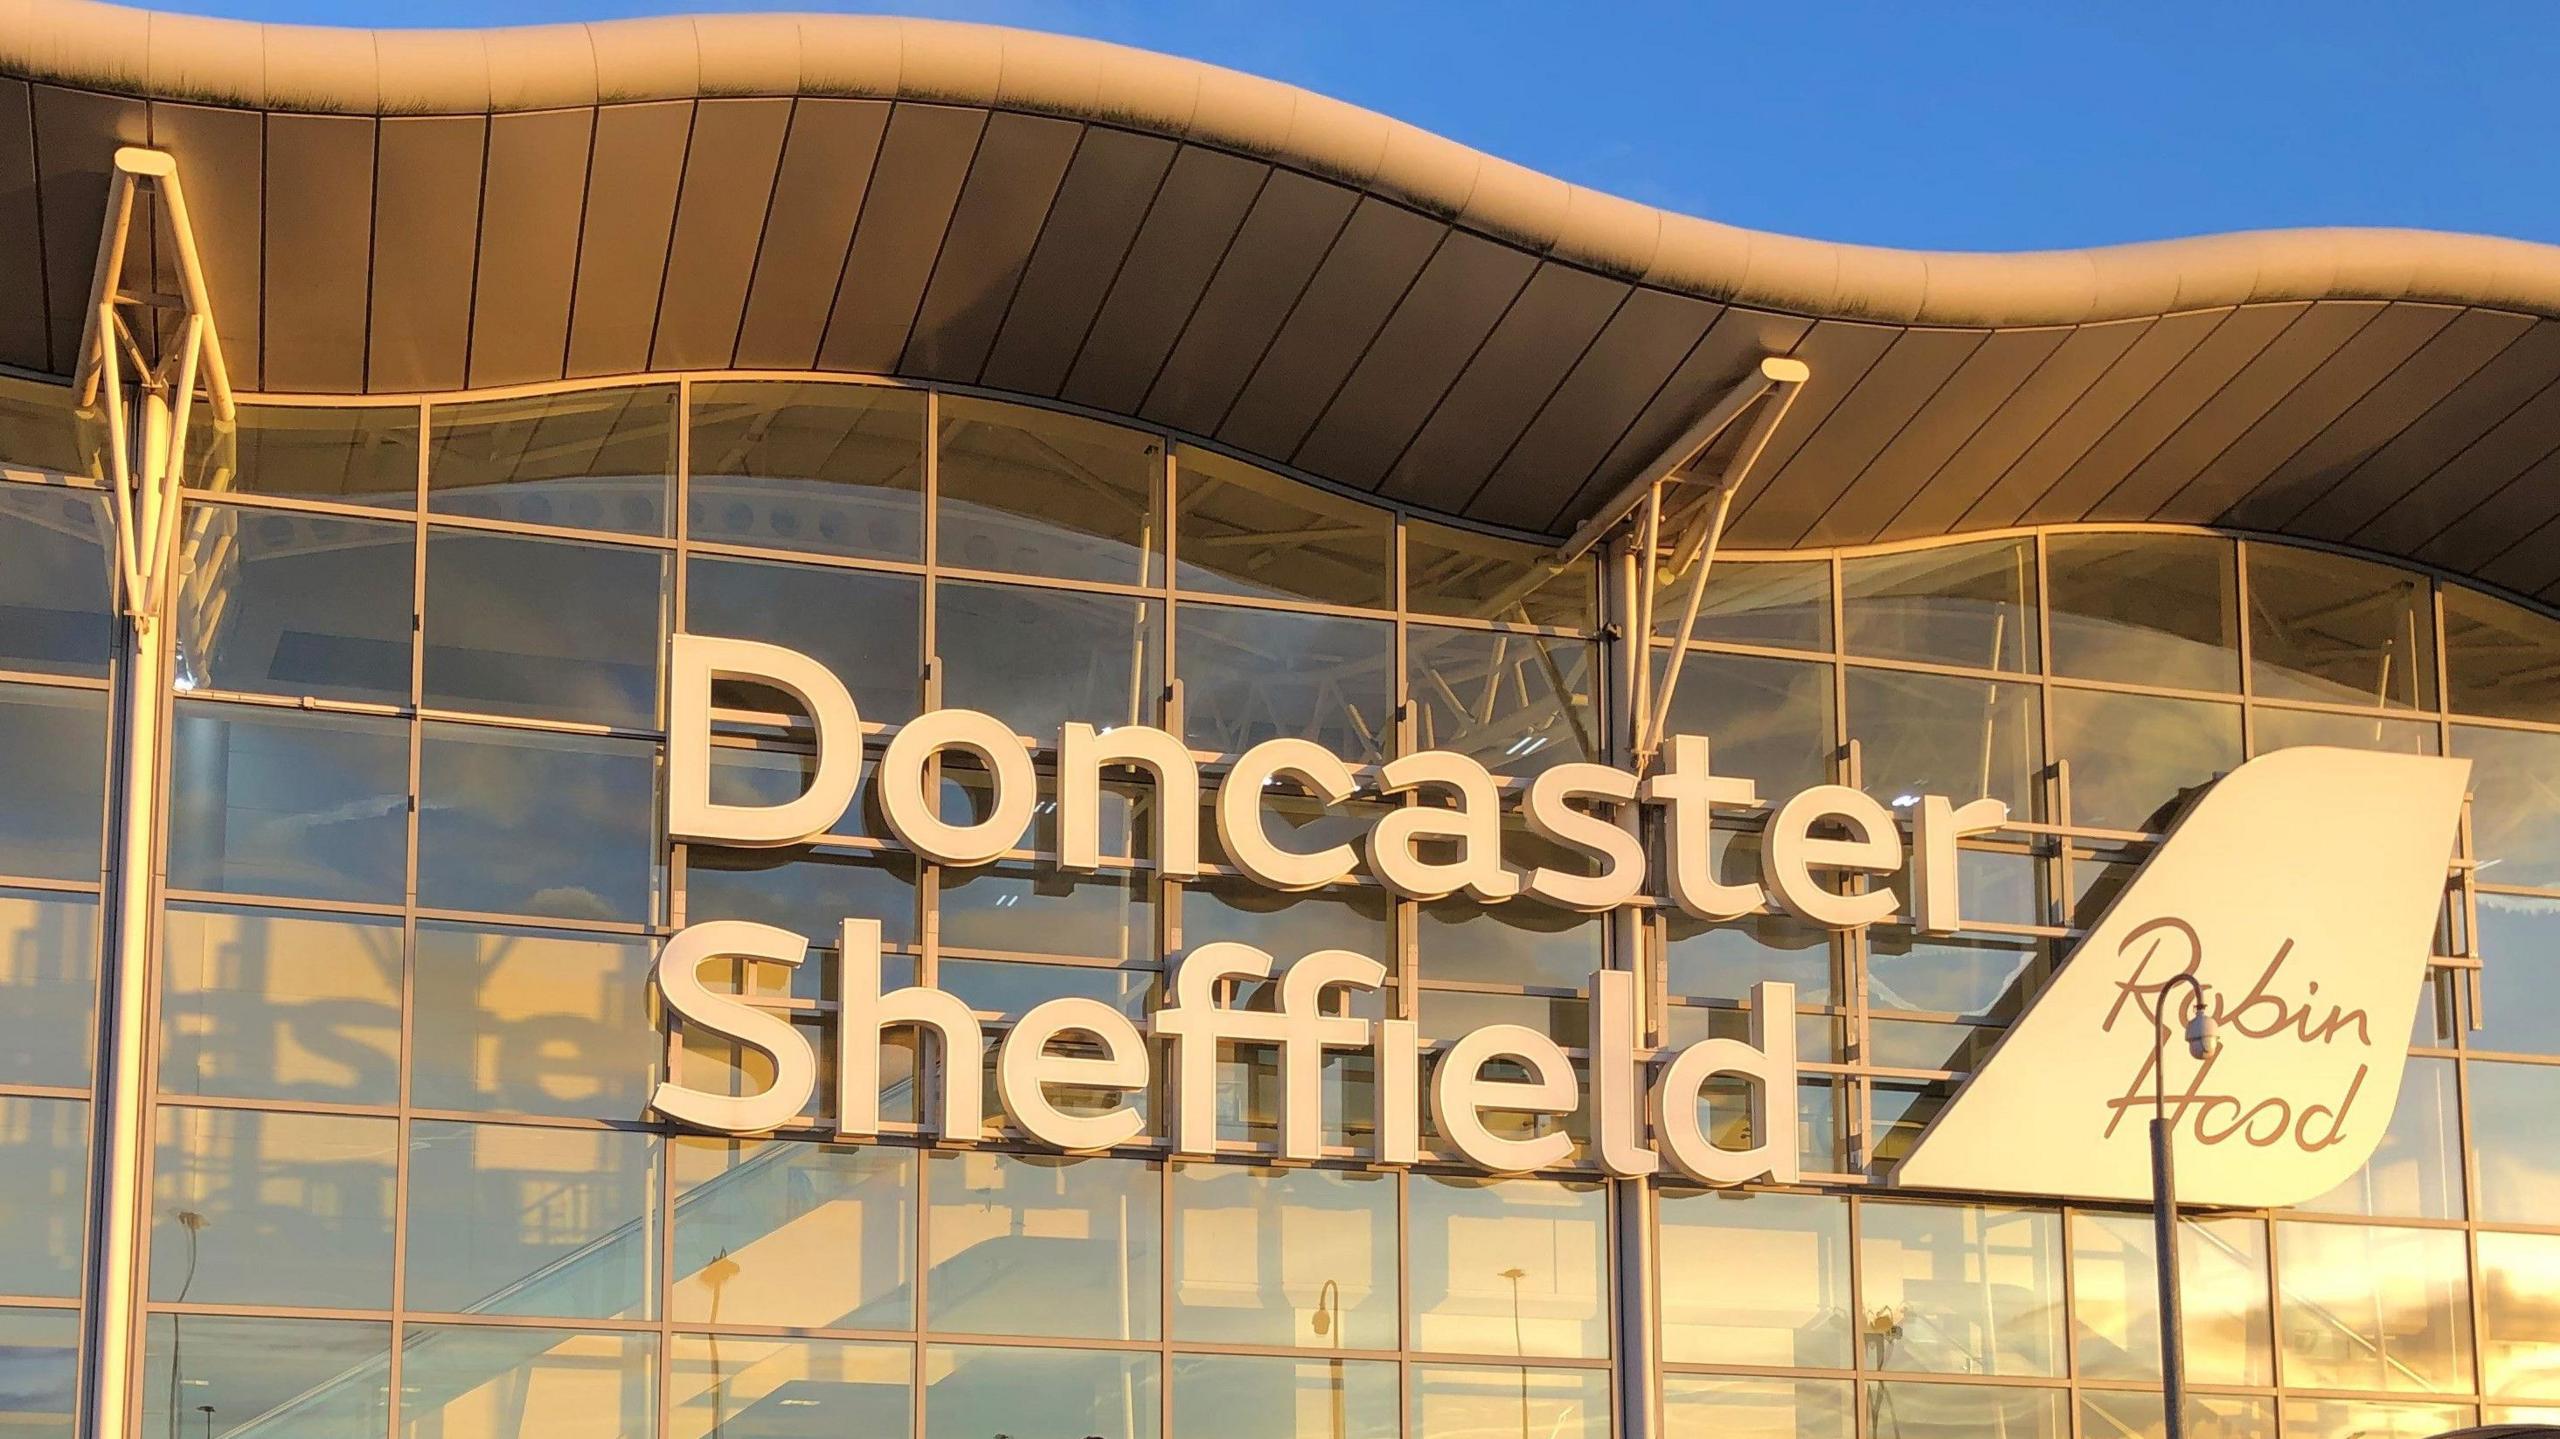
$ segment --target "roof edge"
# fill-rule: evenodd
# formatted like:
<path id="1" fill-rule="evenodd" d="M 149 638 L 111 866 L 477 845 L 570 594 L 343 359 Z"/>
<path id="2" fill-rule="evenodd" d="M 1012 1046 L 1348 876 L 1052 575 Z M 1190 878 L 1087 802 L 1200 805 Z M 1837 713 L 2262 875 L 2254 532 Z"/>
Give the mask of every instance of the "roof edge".
<path id="1" fill-rule="evenodd" d="M 1263 77 L 1104 42 L 975 24 L 855 15 L 717 15 L 478 30 L 334 29 L 169 14 L 87 0 L 0 0 L 0 74 L 144 98 L 288 112 L 393 116 L 511 112 L 626 102 L 773 95 L 837 96 L 978 105 L 1112 124 L 1255 156 L 1359 187 L 1559 261 L 1702 298 L 1813 316 L 1966 327 L 2075 325 L 2241 303 L 2330 299 L 2436 301 L 2560 316 L 2560 245 L 2424 230 L 2340 228 L 2258 231 L 2077 250 L 2009 253 L 1927 252 L 1761 233 L 1648 206 L 1554 178 L 1359 107 Z"/>

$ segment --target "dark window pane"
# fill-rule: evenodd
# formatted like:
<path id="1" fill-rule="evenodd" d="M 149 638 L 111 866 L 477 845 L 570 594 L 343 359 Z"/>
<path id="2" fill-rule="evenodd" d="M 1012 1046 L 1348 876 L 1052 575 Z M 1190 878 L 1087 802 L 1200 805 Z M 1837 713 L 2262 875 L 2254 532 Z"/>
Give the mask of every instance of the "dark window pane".
<path id="1" fill-rule="evenodd" d="M 1411 519 L 1405 525 L 1408 606 L 1417 613 L 1495 620 L 1589 631 L 1595 626 L 1594 569 L 1588 558 L 1559 569 L 1550 566 L 1551 548 Z"/>
<path id="2" fill-rule="evenodd" d="M 180 702 L 175 723 L 168 880 L 174 888 L 389 903 L 400 902 L 406 882 L 408 739 L 404 721 Z"/>
<path id="3" fill-rule="evenodd" d="M 91 1112 L 86 1101 L 0 1095 L 0 1213 L 9 1216 L 10 1242 L 0 1246 L 0 1293 L 42 1297 L 75 1297 L 80 1294 L 86 1220 Z"/>
<path id="4" fill-rule="evenodd" d="M 1586 987 L 1592 972 L 1601 966 L 1603 952 L 1600 916 L 1548 907 L 1525 899 L 1493 907 L 1460 898 L 1421 905 L 1416 943 L 1425 980 L 1529 985 L 1578 990 Z"/>
<path id="5" fill-rule="evenodd" d="M 2021 539 L 1929 548 L 1846 559 L 1841 568 L 1843 648 L 1852 654 L 2002 670 L 2031 670 L 2037 663 L 2033 541 Z"/>
<path id="6" fill-rule="evenodd" d="M 193 562 L 178 590 L 176 686 L 381 703 L 405 703 L 410 693 L 415 530 L 410 524 L 351 520 L 336 516 L 199 504 L 189 511 L 187 556 Z"/>
<path id="7" fill-rule="evenodd" d="M 282 496 L 407 510 L 415 507 L 418 479 L 418 411 L 415 405 L 344 407 L 298 407 L 244 404 L 236 408 L 237 426 L 223 426 L 213 419 L 209 406 L 198 405 L 190 421 L 188 483 L 221 492 Z"/>
<path id="8" fill-rule="evenodd" d="M 964 568 L 1136 584 L 1160 583 L 1163 540 L 1158 504 L 1163 465 L 1161 441 L 1151 435 L 1087 419 L 984 400 L 947 396 L 941 401 L 939 562 Z"/>
<path id="9" fill-rule="evenodd" d="M 69 1439 L 75 1432 L 75 1404 L 80 1366 L 81 1323 L 78 1311 L 58 1309 L 0 1308 L 0 1352 L 9 1355 L 8 1383 L 0 1388 L 0 1431 L 33 1439 Z M 6 425 L 6 407 L 0 404 L 0 425 Z"/>
<path id="10" fill-rule="evenodd" d="M 164 916 L 159 1079 L 164 1094 L 382 1104 L 397 1103 L 404 943 L 398 920 L 338 918 L 288 911 L 171 905 Z"/>
<path id="11" fill-rule="evenodd" d="M 2254 692 L 2260 696 L 2403 708 L 2428 708 L 2434 705 L 2434 626 L 2427 578 L 2368 561 L 2280 545 L 2252 544 L 2247 547 Z"/>
<path id="12" fill-rule="evenodd" d="M 1837 940 L 1825 929 L 1777 915 L 1763 915 L 1710 925 L 1675 911 L 1669 918 L 1665 970 L 1671 994 L 1689 998 L 1743 1001 L 1757 981 L 1793 983 L 1799 1004 L 1827 1004 L 1833 1000 Z M 1749 864 L 1757 867 L 1757 845 L 1749 850 Z"/>
<path id="13" fill-rule="evenodd" d="M 1185 739 L 1194 748 L 1232 755 L 1274 737 L 1306 738 L 1357 762 L 1382 758 L 1392 728 L 1392 627 L 1389 623 L 1278 611 L 1185 604 L 1181 607 L 1176 671 L 1183 682 Z"/>
<path id="14" fill-rule="evenodd" d="M 2155 830 L 2163 826 L 2190 792 L 2241 764 L 2240 712 L 2237 705 L 2055 688 L 2050 698 L 2056 758 L 2069 765 L 2070 822 L 2076 825 L 2127 830 Z"/>
<path id="15" fill-rule="evenodd" d="M 477 712 L 646 728 L 656 723 L 667 560 L 661 552 L 439 529 L 428 536 L 424 694 L 427 705 Z"/>
<path id="16" fill-rule="evenodd" d="M 104 676 L 115 640 L 114 571 L 118 564 L 105 499 L 96 492 L 46 486 L 0 485 L 0 554 L 8 558 L 0 568 L 0 667 L 40 673 Z"/>
<path id="17" fill-rule="evenodd" d="M 1212 878 L 1185 885 L 1182 900 L 1182 939 L 1186 951 L 1214 941 L 1237 940 L 1271 953 L 1284 964 L 1322 949 L 1339 948 L 1386 961 L 1392 899 L 1382 888 L 1344 887 L 1318 894 L 1291 894 L 1269 890 L 1245 880 Z"/>
<path id="18" fill-rule="evenodd" d="M 2472 760 L 2472 852 L 2480 864 L 2483 882 L 2520 886 L 2560 886 L 2560 734 L 2456 725 L 2451 732 L 2452 754 Z"/>
<path id="19" fill-rule="evenodd" d="M 657 1136 L 629 1131 L 560 1130 L 421 1119 L 411 1122 L 408 1184 L 407 1301 L 413 1309 L 493 1315 L 616 1318 L 648 1317 L 654 1261 Z"/>
<path id="20" fill-rule="evenodd" d="M 0 465 L 99 478 L 105 474 L 106 419 L 96 407 L 83 411 L 75 408 L 75 394 L 68 386 L 0 376 Z"/>
<path id="21" fill-rule="evenodd" d="M 921 582 L 909 576 L 768 562 L 698 558 L 688 564 L 687 632 L 775 643 L 818 660 L 848 688 L 865 723 L 902 723 L 918 714 L 921 677 L 919 654 Z M 715 702 L 741 707 L 757 707 L 749 696 L 721 694 Z"/>
<path id="22" fill-rule="evenodd" d="M 1136 599 L 953 581 L 938 587 L 937 634 L 947 673 L 942 696 L 944 706 L 990 713 L 1019 733 L 1054 745 L 1058 726 L 1071 719 L 1099 726 L 1155 722 L 1162 685 L 1157 662 L 1161 617 L 1156 603 Z"/>
<path id="23" fill-rule="evenodd" d="M 1741 562 L 1721 557 L 1712 563 L 1697 617 L 1687 637 L 1693 641 L 1821 650 L 1831 648 L 1831 564 L 1827 561 Z M 1656 594 L 1655 635 L 1675 638 L 1686 610 L 1693 573 L 1664 580 Z"/>
<path id="24" fill-rule="evenodd" d="M 667 498 L 676 458 L 676 387 L 660 386 L 582 391 L 467 404 L 436 404 L 430 414 L 429 508 L 436 513 L 652 535 L 666 534 Z"/>
<path id="25" fill-rule="evenodd" d="M 1036 866 L 997 865 L 985 869 L 944 871 L 941 887 L 942 915 L 941 942 L 945 947 L 986 952 L 1022 952 L 1139 963 L 1153 962 L 1156 948 L 1152 877 L 1117 875 L 1082 877 L 1059 873 L 1044 864 Z"/>
<path id="26" fill-rule="evenodd" d="M 1418 748 L 1453 750 L 1473 757 L 1498 775 L 1527 777 L 1558 764 L 1596 760 L 1601 740 L 1595 694 L 1597 645 L 1534 635 L 1414 626 L 1407 628 L 1407 690 L 1415 707 Z"/>
<path id="27" fill-rule="evenodd" d="M 2459 713 L 2541 721 L 2560 721 L 2560 620 L 2453 585 L 2442 586 L 2449 708 Z"/>
<path id="28" fill-rule="evenodd" d="M 382 1323 L 247 1318 L 224 1315 L 154 1315 L 149 1321 L 142 1388 L 142 1435 L 198 1439 L 320 1439 L 324 1436 L 377 1439 L 388 1433 L 390 1326 Z"/>
<path id="29" fill-rule="evenodd" d="M 654 915 L 662 865 L 657 840 L 657 747 L 648 742 L 535 733 L 466 725 L 432 724 L 425 729 L 421 749 L 418 898 L 428 908 L 644 923 Z"/>
<path id="30" fill-rule="evenodd" d="M 2234 690 L 2238 680 L 2233 543 L 2223 539 L 2185 535 L 2057 535 L 2048 540 L 2047 565 L 2050 594 L 2054 673 L 2137 684 L 2203 690 Z"/>
<path id="31" fill-rule="evenodd" d="M 100 692 L 51 689 L 32 685 L 0 684 L 0 793 L 9 800 L 0 810 L 0 874 L 95 882 L 100 875 L 106 753 L 106 696 Z"/>
<path id="32" fill-rule="evenodd" d="M 97 1028 L 98 900 L 87 896 L 34 891 L 0 890 L 0 1083 L 86 1086 L 90 1080 L 92 1037 Z"/>
<path id="33" fill-rule="evenodd" d="M 915 862 L 903 854 L 850 855 L 822 854 L 810 848 L 727 849 L 695 845 L 687 847 L 685 880 L 687 922 L 737 918 L 775 925 L 832 950 L 843 918 L 879 920 L 886 945 L 912 945 L 918 936 Z"/>
<path id="34" fill-rule="evenodd" d="M 2472 1146 L 2477 1171 L 2478 1217 L 2482 1222 L 2548 1224 L 2560 1210 L 2560 1131 L 2550 1120 L 2560 1109 L 2560 1066 L 2474 1061 L 2466 1065 Z"/>
<path id="35" fill-rule="evenodd" d="M 1685 657 L 1664 735 L 1697 735 L 1709 738 L 1711 762 L 1716 774 L 1746 776 L 1756 781 L 1761 798 L 1775 800 L 1831 779 L 1835 751 L 1832 664 L 1693 652 Z M 1666 671 L 1667 652 L 1657 649 L 1653 658 L 1655 694 L 1659 698 Z"/>
<path id="36" fill-rule="evenodd" d="M 2004 801 L 2013 817 L 2032 820 L 2041 809 L 2043 760 L 2038 687 L 2031 683 L 1992 681 L 1851 667 L 1846 674 L 1849 733 L 1859 742 L 1865 791 L 1901 810 L 1911 810 L 1923 795 L 1940 795 L 1959 803 L 1986 797 Z"/>
<path id="37" fill-rule="evenodd" d="M 688 516 L 691 538 L 722 543 L 913 561 L 921 558 L 925 394 L 880 386 L 784 382 L 718 382 L 694 386 Z"/>
<path id="38" fill-rule="evenodd" d="M 1393 604 L 1393 514 L 1381 508 L 1326 492 L 1213 452 L 1177 446 L 1177 585 L 1188 591 L 1276 599 L 1305 599 L 1334 605 L 1385 609 Z"/>
<path id="39" fill-rule="evenodd" d="M 641 939 L 581 936 L 537 929 L 476 926 L 428 921 L 417 926 L 411 1104 L 423 1109 L 482 1110 L 620 1120 L 643 1119 L 664 1048 L 652 1015 L 650 969 L 655 946 Z"/>
<path id="40" fill-rule="evenodd" d="M 404 1331 L 400 1439 L 651 1439 L 656 1433 L 658 1335 L 632 1332 L 584 1333 L 564 1330 L 410 1324 Z"/>
<path id="41" fill-rule="evenodd" d="M 2560 900 L 2528 898 L 2501 894 L 2481 894 L 2478 901 L 2478 946 L 2483 966 L 2481 976 L 2482 1003 L 2467 1044 L 2474 1049 L 2560 1055 Z"/>
<path id="42" fill-rule="evenodd" d="M 150 1297 L 154 1302 L 203 1302 L 347 1308 L 387 1308 L 391 1291 L 393 1186 L 400 1127 L 394 1119 L 163 1106 L 158 1113 L 150 1250 Z"/>

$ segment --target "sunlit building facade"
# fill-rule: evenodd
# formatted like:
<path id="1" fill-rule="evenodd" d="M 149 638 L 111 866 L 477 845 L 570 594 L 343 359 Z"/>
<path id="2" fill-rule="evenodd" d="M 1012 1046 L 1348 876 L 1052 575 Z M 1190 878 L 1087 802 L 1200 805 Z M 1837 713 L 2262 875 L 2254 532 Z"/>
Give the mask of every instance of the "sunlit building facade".
<path id="1" fill-rule="evenodd" d="M 1950 270 L 1936 312 L 1821 246 L 1832 280 L 1627 250 L 1489 160 L 1459 191 L 1407 130 L 1257 81 L 1045 37 L 886 22 L 712 22 L 465 37 L 478 105 L 452 99 L 454 54 L 369 37 L 365 97 L 327 101 L 346 38 L 44 3 L 0 70 L 0 250 L 42 265 L 0 324 L 0 1398 L 0 1435 L 74 1435 L 113 1372 L 136 1439 L 790 1439 L 794 1436 L 1332 1439 L 2123 1439 L 2162 1432 L 2153 1238 L 2139 1207 L 1901 1190 L 1893 1165 L 2200 790 L 2251 756 L 2306 743 L 2471 759 L 2471 797 L 2389 1133 L 2359 1175 L 2305 1206 L 2192 1214 L 2180 1256 L 2200 1436 L 2411 1436 L 2560 1412 L 2560 550 L 2557 254 L 2404 236 L 2403 274 L 2332 236 L 2231 279 L 2206 247 L 2145 252 L 2064 297 L 2021 257 L 1996 312 Z M 1163 726 L 1211 764 L 1274 736 L 1308 738 L 1359 768 L 1439 748 L 1523 783 L 1557 763 L 1629 760 L 1643 698 L 1770 796 L 1819 784 L 2005 801 L 2012 823 L 1968 842 L 1963 933 L 1690 920 L 1652 895 L 1607 914 L 1396 897 L 1367 875 L 1305 894 L 1153 872 L 1143 785 L 1106 815 L 1102 873 L 1061 873 L 1045 813 L 1026 848 L 973 868 L 919 860 L 859 801 L 818 844 L 747 851 L 667 838 L 667 654 L 675 633 L 761 639 L 819 658 L 854 693 L 872 752 L 930 709 L 994 714 L 1051 766 L 1061 724 Z M 702 1135 L 651 1112 L 659 1079 L 744 1094 L 771 1078 L 763 1057 L 670 1025 L 648 978 L 656 947 L 686 924 L 747 918 L 832 946 L 846 915 L 879 921 L 893 977 L 962 995 L 990 1034 L 1058 995 L 1144 1013 L 1199 944 L 1368 954 L 1393 976 L 1371 1002 L 1438 1046 L 1485 1024 L 1524 1024 L 1588 1060 L 1591 973 L 1636 970 L 1646 1047 L 1742 1032 L 1756 981 L 1795 985 L 1800 1183 L 1717 1190 L 1608 1178 L 1586 1160 L 1521 1177 L 1365 1161 L 1376 1077 L 1358 1054 L 1327 1063 L 1324 1160 L 1276 1163 L 1273 1055 L 1241 1045 L 1220 1071 L 1225 1153 L 1176 1161 L 1157 1135 L 1097 1157 L 923 1133 L 915 1047 L 891 1049 L 879 1143 L 830 1143 L 826 1103 L 767 1139 Z M 82 308 L 117 143 L 176 157 L 238 408 L 194 407 L 163 612 L 132 624 L 113 406 L 80 387 Z M 1645 510 L 1578 550 L 1568 538 L 1631 485 L 1716 471 L 1742 485 L 1699 553 L 1645 555 Z M 746 691 L 719 695 L 714 790 L 738 802 L 797 791 L 808 743 Z M 118 1107 L 138 1135 L 129 1363 L 106 1369 L 98 1329 Z M 1684 430 L 1764 353 L 1810 367 L 1762 438 L 1676 453 Z M 737 965 L 734 986 L 821 1040 L 840 1000 L 826 970 Z M 158 645 L 158 753 L 134 764 L 136 636 Z M 1309 843 L 1375 813 L 1278 798 Z M 138 892 L 122 853 L 137 804 L 157 836 Z M 984 804 L 982 771 L 941 772 L 949 815 Z M 116 1006 L 138 1005 L 143 1042 L 120 1089 Z M 166 238 L 118 283 L 178 270 Z"/>

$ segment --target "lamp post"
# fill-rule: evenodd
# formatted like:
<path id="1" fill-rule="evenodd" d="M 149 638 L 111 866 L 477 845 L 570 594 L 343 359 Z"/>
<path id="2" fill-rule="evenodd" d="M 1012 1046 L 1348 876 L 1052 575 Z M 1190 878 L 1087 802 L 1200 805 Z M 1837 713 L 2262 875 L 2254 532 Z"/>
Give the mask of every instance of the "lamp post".
<path id="1" fill-rule="evenodd" d="M 1499 1272 L 1499 1276 L 1510 1281 L 1515 1334 L 1515 1350 L 1522 1358 L 1519 1374 L 1519 1430 L 1521 1439 L 1529 1439 L 1529 1378 L 1525 1361 L 1525 1343 L 1521 1305 L 1521 1282 L 1525 1277 L 1526 1270 L 1515 1266 Z"/>
<path id="2" fill-rule="evenodd" d="M 2153 1027 L 2155 1111 L 2150 1123 L 2156 1261 L 2158 1273 L 2163 1379 L 2164 1439 L 2185 1439 L 2185 1393 L 2173 1146 L 2174 1123 L 2166 1107 L 2165 1060 L 2170 993 L 2183 985 L 2191 992 L 2192 1011 L 2184 1027 L 2188 1050 L 2195 1060 L 2209 1062 L 2219 1049 L 2218 1033 L 2209 1008 L 2207 988 L 2192 973 L 2175 975 L 2159 989 Z"/>
<path id="3" fill-rule="evenodd" d="M 1329 1362 L 1331 1421 L 1331 1439 L 1346 1439 L 1346 1417 L 1345 1375 L 1340 1354 L 1344 1342 L 1339 1285 L 1335 1280 L 1327 1279 L 1320 1290 L 1316 1311 L 1310 1321 L 1313 1332 L 1319 1338 L 1329 1337 L 1336 1356 Z"/>

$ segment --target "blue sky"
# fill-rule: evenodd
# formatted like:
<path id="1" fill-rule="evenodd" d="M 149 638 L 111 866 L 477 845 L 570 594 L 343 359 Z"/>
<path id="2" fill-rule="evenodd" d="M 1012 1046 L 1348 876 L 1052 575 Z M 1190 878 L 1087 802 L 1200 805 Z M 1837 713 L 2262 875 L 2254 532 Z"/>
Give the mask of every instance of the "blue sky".
<path id="1" fill-rule="evenodd" d="M 2552 111 L 2560 6 L 2528 1 L 2148 3 L 1875 3 L 1871 0 L 1624 6 L 1244 0 L 910 0 L 846 8 L 992 22 L 1092 36 L 1250 70 L 1367 106 L 1561 177 L 1729 223 L 1835 239 L 1931 248 L 2028 249 L 2296 224 L 2407 225 L 2560 241 L 2560 170 Z M 320 23 L 480 25 L 779 6 L 697 0 L 160 0 L 170 9 Z"/>

